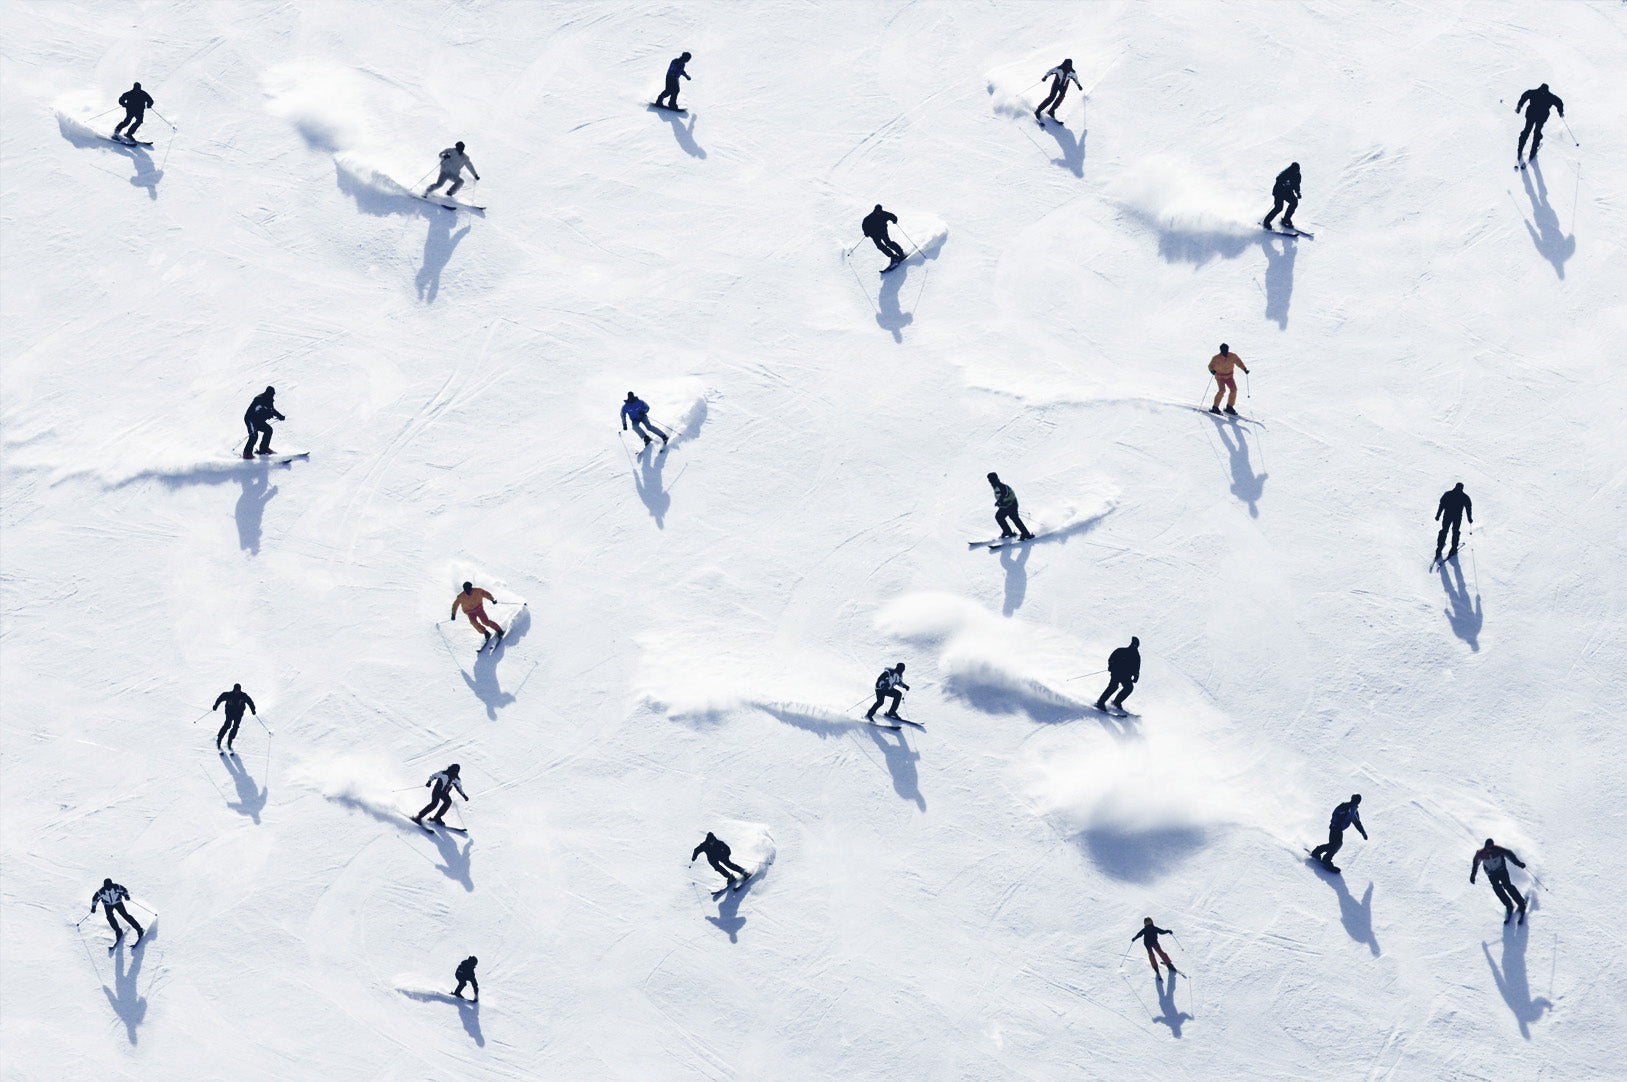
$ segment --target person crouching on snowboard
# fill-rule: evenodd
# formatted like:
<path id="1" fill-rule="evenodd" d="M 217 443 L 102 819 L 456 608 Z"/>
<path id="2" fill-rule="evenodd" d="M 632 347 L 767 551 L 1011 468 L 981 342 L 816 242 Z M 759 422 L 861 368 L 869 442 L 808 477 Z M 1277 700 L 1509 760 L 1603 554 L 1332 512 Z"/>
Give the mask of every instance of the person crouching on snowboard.
<path id="1" fill-rule="evenodd" d="M 1523 924 L 1526 911 L 1526 900 L 1511 883 L 1505 861 L 1510 861 L 1522 868 L 1527 866 L 1510 850 L 1497 845 L 1487 837 L 1484 847 L 1475 854 L 1471 870 L 1470 882 L 1474 884 L 1477 872 L 1483 865 L 1497 898 L 1506 906 L 1505 925 L 1513 916 L 1517 904 L 1519 914 L 1519 923 Z"/>
<path id="2" fill-rule="evenodd" d="M 1339 872 L 1338 868 L 1332 864 L 1332 858 L 1342 847 L 1344 830 L 1353 825 L 1361 834 L 1365 841 L 1368 837 L 1359 816 L 1360 794 L 1353 794 L 1348 801 L 1337 805 L 1330 819 L 1328 842 L 1317 847 L 1311 851 L 1312 858 L 1320 862 L 1330 871 Z"/>
<path id="3" fill-rule="evenodd" d="M 1290 230 L 1294 229 L 1292 218 L 1300 198 L 1301 175 L 1298 162 L 1294 162 L 1279 174 L 1275 180 L 1272 193 L 1274 206 L 1262 222 L 1263 227 L 1269 230 L 1272 222 L 1279 213 L 1283 213 L 1282 227 Z"/>
<path id="4" fill-rule="evenodd" d="M 1158 928 L 1150 917 L 1145 917 L 1143 928 L 1133 936 L 1131 942 L 1143 938 L 1147 954 L 1157 979 L 1163 979 L 1156 959 L 1161 958 L 1172 976 L 1179 972 L 1158 943 L 1158 936 L 1162 934 L 1173 934 L 1170 930 Z M 1154 957 L 1154 951 L 1158 957 Z"/>
<path id="5" fill-rule="evenodd" d="M 750 874 L 744 869 L 731 861 L 731 848 L 709 831 L 704 840 L 694 851 L 691 858 L 691 862 L 704 853 L 711 867 L 727 879 L 730 886 L 737 884 L 733 873 L 738 873 L 742 883 Z"/>
<path id="6" fill-rule="evenodd" d="M 495 602 L 493 595 L 483 589 L 474 588 L 471 582 L 466 581 L 462 587 L 462 592 L 455 597 L 448 622 L 454 621 L 460 611 L 465 613 L 472 627 L 483 634 L 484 638 L 483 646 L 491 640 L 494 631 L 499 640 L 504 636 L 504 629 L 488 617 L 483 608 L 483 603 L 487 601 Z"/>
<path id="7" fill-rule="evenodd" d="M 654 101 L 655 106 L 678 111 L 677 96 L 679 92 L 679 79 L 690 80 L 685 69 L 692 56 L 686 51 L 669 63 L 664 90 Z M 663 105 L 664 98 L 668 104 Z"/>

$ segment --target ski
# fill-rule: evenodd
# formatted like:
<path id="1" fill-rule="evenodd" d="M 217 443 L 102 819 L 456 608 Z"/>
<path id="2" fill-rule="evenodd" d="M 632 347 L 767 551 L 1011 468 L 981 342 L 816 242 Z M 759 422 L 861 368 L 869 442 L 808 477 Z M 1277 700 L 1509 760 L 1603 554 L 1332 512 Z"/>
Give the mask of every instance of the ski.
<path id="1" fill-rule="evenodd" d="M 495 650 L 496 646 L 501 643 L 505 633 L 499 633 L 482 643 L 481 647 L 477 649 L 477 654 L 484 653 L 489 648 Z"/>
<path id="2" fill-rule="evenodd" d="M 1217 414 L 1207 407 L 1190 407 L 1200 413 L 1219 417 L 1223 419 L 1229 419 L 1235 422 L 1254 424 L 1264 428 L 1266 427 L 1263 422 L 1235 413 L 1228 414 L 1223 411 Z"/>
<path id="3" fill-rule="evenodd" d="M 124 146 L 138 146 L 148 148 L 153 146 L 153 142 L 130 139 L 124 139 L 110 136 L 106 138 L 113 143 Z"/>
<path id="4" fill-rule="evenodd" d="M 311 452 L 296 452 L 292 453 L 276 452 L 269 452 L 265 453 L 257 453 L 251 457 L 245 457 L 240 454 L 233 456 L 241 461 L 267 462 L 274 464 L 283 464 L 298 459 L 308 459 Z"/>
<path id="5" fill-rule="evenodd" d="M 1092 704 L 1092 708 L 1111 717 L 1120 719 L 1139 718 L 1141 715 L 1126 711 L 1121 708 L 1110 709 L 1096 704 Z"/>
<path id="6" fill-rule="evenodd" d="M 926 727 L 922 724 L 905 718 L 897 717 L 892 720 L 915 727 L 924 731 Z"/>
<path id="7" fill-rule="evenodd" d="M 883 728 L 891 730 L 899 730 L 902 726 L 895 724 L 889 724 L 869 718 L 864 719 L 866 724 L 875 727 Z"/>
<path id="8" fill-rule="evenodd" d="M 1309 232 L 1295 228 L 1280 229 L 1268 227 L 1264 227 L 1265 231 L 1288 237 L 1303 237 L 1307 239 L 1315 239 L 1315 235 Z"/>
<path id="9" fill-rule="evenodd" d="M 989 551 L 997 551 L 1001 549 L 1027 543 L 1048 536 L 1048 533 L 1032 534 L 1028 538 L 1015 537 L 991 543 L 987 547 Z"/>
<path id="10" fill-rule="evenodd" d="M 484 212 L 487 208 L 483 206 L 462 203 L 455 201 L 446 202 L 427 196 L 420 195 L 415 197 L 436 206 L 455 211 L 459 209 Z"/>
<path id="11" fill-rule="evenodd" d="M 884 275 L 895 269 L 897 267 L 902 265 L 915 255 L 920 249 L 914 249 L 905 256 L 904 259 L 898 260 L 892 263 L 887 267 L 877 273 Z"/>
<path id="12" fill-rule="evenodd" d="M 968 542 L 969 549 L 973 549 L 999 544 L 1007 538 L 993 538 L 995 539 L 979 540 Z"/>

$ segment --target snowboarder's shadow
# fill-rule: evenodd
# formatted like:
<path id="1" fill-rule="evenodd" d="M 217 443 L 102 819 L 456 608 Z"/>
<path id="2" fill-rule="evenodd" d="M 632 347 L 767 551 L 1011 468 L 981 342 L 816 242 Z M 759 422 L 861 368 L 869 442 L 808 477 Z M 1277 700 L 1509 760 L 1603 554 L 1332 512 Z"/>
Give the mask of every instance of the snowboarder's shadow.
<path id="1" fill-rule="evenodd" d="M 522 607 L 511 617 L 502 639 L 477 653 L 472 666 L 472 674 L 461 670 L 460 674 L 468 687 L 485 706 L 489 720 L 495 720 L 499 709 L 509 706 L 516 701 L 516 695 L 502 690 L 497 673 L 497 666 L 508 648 L 524 636 L 529 627 L 529 610 Z"/>
<path id="2" fill-rule="evenodd" d="M 637 456 L 639 468 L 634 477 L 638 495 L 653 517 L 658 528 L 664 529 L 664 518 L 670 507 L 671 495 L 663 486 L 662 471 L 666 461 L 666 455 L 657 451 L 651 445 L 645 447 Z"/>
<path id="3" fill-rule="evenodd" d="M 902 330 L 913 322 L 914 314 L 900 310 L 899 293 L 918 259 L 922 262 L 921 272 L 922 278 L 921 290 L 924 291 L 926 272 L 925 261 L 937 259 L 948 236 L 941 236 L 910 256 L 895 269 L 883 275 L 877 304 L 878 308 L 876 318 L 878 325 L 892 333 L 895 343 L 902 343 Z M 917 302 L 921 294 L 917 292 Z"/>
<path id="4" fill-rule="evenodd" d="M 1484 616 L 1480 597 L 1477 593 L 1471 602 L 1468 589 L 1459 561 L 1454 559 L 1440 561 L 1438 566 L 1443 588 L 1446 592 L 1450 607 L 1443 610 L 1456 636 L 1468 644 L 1474 652 L 1478 652 L 1478 636 L 1483 625 Z M 1447 566 L 1452 567 L 1456 580 L 1448 577 Z"/>
<path id="5" fill-rule="evenodd" d="M 738 915 L 738 909 L 743 896 L 752 889 L 752 883 L 749 881 L 738 889 L 725 889 L 721 894 L 717 916 L 709 916 L 705 919 L 727 934 L 731 943 L 737 943 L 739 932 L 746 922 L 745 918 Z"/>
<path id="6" fill-rule="evenodd" d="M 1076 177 L 1082 178 L 1085 156 L 1084 131 L 1076 138 L 1070 129 L 1059 123 L 1044 124 L 1045 129 L 1056 141 L 1063 157 L 1051 159 L 1052 163 L 1069 171 Z"/>
<path id="7" fill-rule="evenodd" d="M 259 554 L 265 506 L 278 491 L 277 487 L 269 484 L 268 472 L 263 469 L 251 469 L 242 472 L 238 479 L 243 489 L 236 505 L 235 516 L 239 537 L 240 549 L 252 555 Z"/>
<path id="8" fill-rule="evenodd" d="M 1293 270 L 1299 241 L 1284 236 L 1274 235 L 1261 241 L 1268 262 L 1265 275 L 1266 309 L 1266 318 L 1278 322 L 1279 329 L 1286 330 L 1288 322 L 1288 313 L 1293 285 Z"/>
<path id="9" fill-rule="evenodd" d="M 1492 958 L 1487 944 L 1483 941 L 1482 948 L 1497 987 L 1516 1018 L 1522 1037 L 1530 1040 L 1529 1025 L 1540 1020 L 1544 1012 L 1552 1008 L 1552 1002 L 1546 998 L 1531 998 L 1525 956 L 1527 937 L 1527 925 L 1506 924 L 1503 933 L 1503 956 L 1501 968 Z"/>
<path id="10" fill-rule="evenodd" d="M 707 152 L 693 139 L 694 127 L 699 116 L 692 110 L 688 112 L 687 123 L 685 117 L 674 111 L 650 105 L 647 110 L 659 115 L 670 124 L 677 143 L 685 152 L 696 159 L 703 160 L 707 157 Z"/>
<path id="11" fill-rule="evenodd" d="M 1211 414 L 1210 419 L 1214 421 L 1216 429 L 1229 456 L 1232 479 L 1231 491 L 1241 501 L 1247 504 L 1251 517 L 1259 517 L 1257 505 L 1263 494 L 1263 486 L 1269 474 L 1255 474 L 1250 460 L 1246 434 L 1241 424 L 1223 416 L 1219 417 Z"/>
<path id="12" fill-rule="evenodd" d="M 1372 927 L 1372 900 L 1374 885 L 1370 882 L 1359 904 L 1348 889 L 1342 874 L 1329 871 L 1317 860 L 1307 857 L 1306 861 L 1336 893 L 1340 905 L 1341 919 L 1345 929 L 1352 939 L 1368 946 L 1373 956 L 1381 956 L 1381 950 Z"/>
<path id="13" fill-rule="evenodd" d="M 121 143 L 105 137 L 82 123 L 58 113 L 59 131 L 64 138 L 77 148 L 93 148 L 120 154 L 130 159 L 135 169 L 135 175 L 129 179 L 132 186 L 147 189 L 151 200 L 157 200 L 156 188 L 163 175 L 162 171 L 155 169 L 146 148 Z"/>
<path id="14" fill-rule="evenodd" d="M 148 927 L 140 950 L 122 945 L 114 952 L 116 961 L 115 990 L 103 986 L 103 990 L 111 1006 L 126 1027 L 129 1042 L 133 1045 L 137 1043 L 137 1029 L 144 1020 L 147 1008 L 147 1000 L 138 994 L 137 983 L 144 955 L 157 931 L 155 927 Z"/>
<path id="15" fill-rule="evenodd" d="M 1556 214 L 1549 203 L 1546 186 L 1539 165 L 1533 160 L 1521 174 L 1525 190 L 1532 203 L 1535 228 L 1531 222 L 1524 223 L 1538 252 L 1552 264 L 1559 278 L 1564 279 L 1564 263 L 1574 254 L 1576 245 L 1574 234 L 1568 237 L 1563 234 Z M 1536 186 L 1531 185 L 1533 173 L 1536 179 Z"/>
<path id="16" fill-rule="evenodd" d="M 249 774 L 238 756 L 229 754 L 220 757 L 231 775 L 237 791 L 238 803 L 226 805 L 231 809 L 251 818 L 256 825 L 260 824 L 260 814 L 268 800 L 268 787 L 262 790 Z"/>
<path id="17" fill-rule="evenodd" d="M 457 246 L 468 234 L 472 228 L 472 221 L 454 234 L 451 230 L 457 216 L 455 212 L 431 208 L 425 213 L 429 220 L 424 249 L 423 264 L 415 279 L 418 298 L 428 304 L 433 304 L 438 295 L 441 275 Z"/>
<path id="18" fill-rule="evenodd" d="M 905 800 L 914 802 L 920 811 L 926 811 L 926 803 L 919 789 L 919 779 L 916 764 L 920 758 L 920 753 L 909 746 L 902 730 L 893 730 L 867 724 L 872 738 L 885 758 L 896 793 Z"/>
<path id="19" fill-rule="evenodd" d="M 1025 565 L 1032 552 L 1032 545 L 1014 545 L 999 549 L 1000 561 L 1006 573 L 1004 605 L 1002 611 L 1005 616 L 1012 616 L 1021 606 L 1026 597 L 1027 577 Z"/>
<path id="20" fill-rule="evenodd" d="M 1184 1023 L 1193 1019 L 1193 1015 L 1180 1011 L 1175 1001 L 1175 986 L 1178 976 L 1172 973 L 1165 981 L 1155 982 L 1160 1006 L 1164 1012 L 1162 1016 L 1154 1016 L 1153 1022 L 1169 1026 L 1172 1035 L 1176 1040 L 1182 1037 L 1181 1029 Z"/>
<path id="21" fill-rule="evenodd" d="M 464 1029 L 479 1048 L 485 1044 L 479 1021 L 480 1006 L 477 1002 L 447 993 L 429 992 L 397 988 L 405 997 L 421 1002 L 446 1003 L 457 1006 Z"/>

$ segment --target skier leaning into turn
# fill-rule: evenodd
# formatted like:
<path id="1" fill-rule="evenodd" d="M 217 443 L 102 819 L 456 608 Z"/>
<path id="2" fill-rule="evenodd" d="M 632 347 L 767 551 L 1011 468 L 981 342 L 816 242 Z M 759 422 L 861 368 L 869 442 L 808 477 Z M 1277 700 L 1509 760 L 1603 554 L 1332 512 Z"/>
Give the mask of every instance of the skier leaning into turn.
<path id="1" fill-rule="evenodd" d="M 902 680 L 906 663 L 900 662 L 891 668 L 882 670 L 875 683 L 875 701 L 865 716 L 866 721 L 873 721 L 876 710 L 880 708 L 884 700 L 890 697 L 892 702 L 884 716 L 891 719 L 900 719 L 898 712 L 901 705 L 902 692 L 897 689 L 910 690 L 909 686 Z"/>
<path id="2" fill-rule="evenodd" d="M 464 183 L 461 174 L 466 167 L 474 180 L 479 181 L 480 177 L 465 152 L 465 144 L 459 140 L 452 148 L 443 149 L 439 155 L 439 178 L 423 192 L 425 199 L 441 185 L 451 183 L 445 194 L 449 198 L 454 196 Z"/>
<path id="3" fill-rule="evenodd" d="M 878 202 L 871 213 L 862 220 L 861 227 L 864 236 L 872 240 L 876 247 L 892 260 L 886 270 L 890 270 L 906 259 L 906 252 L 888 234 L 888 224 L 897 224 L 897 217 L 884 209 Z"/>
<path id="4" fill-rule="evenodd" d="M 1034 536 L 1023 522 L 1020 516 L 1017 496 L 1012 488 L 1000 481 L 996 473 L 991 472 L 986 476 L 993 489 L 997 507 L 996 521 L 1001 530 L 1001 538 L 1019 537 L 1020 540 L 1031 540 Z M 1014 533 L 1011 528 L 1014 524 L 1019 532 Z"/>
<path id="5" fill-rule="evenodd" d="M 704 853 L 711 867 L 727 878 L 729 886 L 736 886 L 749 878 L 749 873 L 731 860 L 731 848 L 709 831 L 704 840 L 692 853 L 691 862 Z M 738 883 L 733 873 L 739 873 Z"/>
<path id="6" fill-rule="evenodd" d="M 650 407 L 630 390 L 620 412 L 623 431 L 627 431 L 630 419 L 634 433 L 642 438 L 644 446 L 648 447 L 652 442 L 651 433 L 661 439 L 663 446 L 667 444 L 669 437 L 652 423 L 649 418 Z"/>
<path id="7" fill-rule="evenodd" d="M 429 802 L 412 820 L 422 827 L 424 817 L 434 811 L 431 822 L 445 826 L 442 817 L 451 807 L 451 793 L 454 788 L 465 803 L 469 800 L 461 785 L 459 764 L 450 764 L 444 771 L 433 773 L 425 784 L 433 790 Z"/>
<path id="8" fill-rule="evenodd" d="M 492 638 L 493 632 L 500 641 L 505 633 L 503 628 L 488 617 L 484 610 L 484 602 L 490 601 L 495 603 L 495 598 L 486 590 L 473 587 L 471 582 L 466 581 L 462 585 L 462 591 L 455 597 L 448 622 L 453 622 L 460 611 L 465 613 L 472 627 L 483 634 L 484 638 L 482 649 Z"/>
<path id="9" fill-rule="evenodd" d="M 1513 916 L 1517 904 L 1519 916 L 1518 924 L 1523 924 L 1527 905 L 1526 900 L 1510 881 L 1505 861 L 1510 861 L 1522 868 L 1527 866 L 1510 850 L 1497 845 L 1487 837 L 1484 847 L 1474 855 L 1470 878 L 1471 884 L 1475 882 L 1477 870 L 1483 867 L 1498 899 L 1506 908 L 1505 925 Z"/>
<path id="10" fill-rule="evenodd" d="M 1221 414 L 1220 402 L 1223 395 L 1230 393 L 1223 413 L 1236 416 L 1235 401 L 1237 389 L 1234 376 L 1234 368 L 1241 367 L 1246 374 L 1250 371 L 1237 354 L 1230 352 L 1227 343 L 1220 343 L 1219 351 L 1209 362 L 1209 372 L 1216 378 L 1217 390 L 1212 404 L 1208 412 L 1215 414 Z"/>
<path id="11" fill-rule="evenodd" d="M 1036 121 L 1041 121 L 1041 112 L 1052 119 L 1056 120 L 1056 109 L 1062 106 L 1069 81 L 1082 92 L 1082 87 L 1073 68 L 1072 59 L 1064 59 L 1061 64 L 1046 72 L 1044 78 L 1052 78 L 1052 83 L 1046 97 L 1034 113 Z"/>
<path id="12" fill-rule="evenodd" d="M 1155 925 L 1151 917 L 1146 917 L 1142 928 L 1132 937 L 1131 942 L 1143 938 L 1147 954 L 1157 979 L 1162 980 L 1157 958 L 1161 957 L 1172 976 L 1179 972 L 1159 944 L 1158 936 L 1162 934 L 1174 934 L 1169 930 L 1160 928 Z M 1153 957 L 1156 951 L 1157 957 Z"/>
<path id="13" fill-rule="evenodd" d="M 112 134 L 112 139 L 119 140 L 120 132 L 129 124 L 128 130 L 123 132 L 127 141 L 134 142 L 136 130 L 144 123 L 144 113 L 147 108 L 153 107 L 154 102 L 151 96 L 143 90 L 139 82 L 134 82 L 132 88 L 119 97 L 118 104 L 126 109 L 126 116 L 115 128 Z"/>
<path id="14" fill-rule="evenodd" d="M 1543 83 L 1537 88 L 1525 91 L 1521 96 L 1515 108 L 1517 114 L 1524 108 L 1526 121 L 1517 143 L 1517 162 L 1523 153 L 1527 137 L 1531 137 L 1531 147 L 1527 161 L 1534 162 L 1542 139 L 1542 129 L 1548 118 L 1550 110 L 1556 108 L 1561 118 L 1565 117 L 1563 101 L 1550 91 L 1547 84 Z"/>
<path id="15" fill-rule="evenodd" d="M 130 894 L 124 886 L 115 883 L 107 877 L 100 888 L 93 895 L 90 912 L 94 913 L 99 903 L 103 907 L 107 921 L 111 926 L 117 940 L 122 940 L 124 933 L 114 916 L 122 917 L 136 931 L 138 945 L 144 934 L 144 929 L 126 910 L 123 903 L 130 899 Z"/>
<path id="16" fill-rule="evenodd" d="M 1099 697 L 1095 704 L 1096 709 L 1106 712 L 1108 698 L 1116 690 L 1122 688 L 1112 704 L 1114 708 L 1123 711 L 1123 703 L 1132 692 L 1139 679 L 1141 660 L 1139 652 L 1139 637 L 1132 636 L 1131 644 L 1116 649 L 1109 655 L 1108 664 L 1110 682 Z"/>
<path id="17" fill-rule="evenodd" d="M 233 751 L 233 747 L 243 715 L 245 707 L 257 717 L 257 711 L 251 697 L 241 689 L 241 684 L 235 684 L 231 690 L 220 693 L 211 710 L 218 709 L 223 703 L 225 707 L 225 721 L 216 736 L 217 751 L 220 750 L 222 737 L 226 739 L 225 751 L 229 753 Z"/>

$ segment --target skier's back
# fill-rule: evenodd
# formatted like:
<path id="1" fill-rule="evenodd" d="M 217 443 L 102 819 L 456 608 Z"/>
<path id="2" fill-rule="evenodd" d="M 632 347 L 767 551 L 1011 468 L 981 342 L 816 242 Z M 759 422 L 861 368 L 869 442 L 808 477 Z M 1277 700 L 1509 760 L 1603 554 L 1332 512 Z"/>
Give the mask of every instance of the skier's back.
<path id="1" fill-rule="evenodd" d="M 1469 524 L 1473 524 L 1472 501 L 1464 490 L 1462 482 L 1458 482 L 1453 488 L 1442 494 L 1438 503 L 1435 519 L 1441 523 L 1435 551 L 1435 561 L 1443 559 L 1441 552 L 1449 531 L 1452 537 L 1451 548 L 1444 559 L 1452 559 L 1458 551 L 1462 521 L 1466 514 Z"/>
<path id="2" fill-rule="evenodd" d="M 888 224 L 897 224 L 897 217 L 884 209 L 878 202 L 869 214 L 864 217 L 861 224 L 863 235 L 872 240 L 876 247 L 892 260 L 888 269 L 903 261 L 906 255 L 902 248 L 888 236 Z"/>
<path id="3" fill-rule="evenodd" d="M 1523 924 L 1527 905 L 1526 900 L 1510 881 L 1506 865 L 1509 861 L 1522 868 L 1526 866 L 1512 850 L 1496 845 L 1492 838 L 1487 838 L 1482 849 L 1476 852 L 1472 862 L 1470 880 L 1471 884 L 1475 882 L 1477 871 L 1483 866 L 1497 898 L 1506 906 L 1505 925 L 1513 915 L 1517 905 L 1519 916 L 1519 923 Z"/>
<path id="4" fill-rule="evenodd" d="M 1539 87 L 1525 91 L 1520 97 L 1515 110 L 1517 114 L 1524 108 L 1526 121 L 1517 143 L 1517 161 L 1523 152 L 1527 138 L 1531 137 L 1531 148 L 1528 160 L 1535 161 L 1542 137 L 1542 129 L 1548 118 L 1550 110 L 1557 108 L 1560 118 L 1564 118 L 1564 105 L 1561 99 L 1550 91 L 1547 84 L 1543 83 Z"/>
<path id="5" fill-rule="evenodd" d="M 1036 121 L 1040 121 L 1042 111 L 1052 119 L 1056 119 L 1056 111 L 1063 103 L 1069 82 L 1082 91 L 1082 87 L 1073 68 L 1072 58 L 1063 60 L 1061 64 L 1047 71 L 1042 78 L 1050 78 L 1052 82 L 1047 95 L 1035 112 Z"/>
<path id="6" fill-rule="evenodd" d="M 1113 650 L 1108 658 L 1109 683 L 1096 702 L 1096 708 L 1106 711 L 1108 697 L 1116 690 L 1123 688 L 1112 704 L 1122 710 L 1124 701 L 1132 691 L 1139 678 L 1141 663 L 1138 637 L 1132 636 L 1131 644 Z"/>
<path id="7" fill-rule="evenodd" d="M 728 845 L 709 831 L 703 840 L 692 853 L 691 862 L 704 854 L 707 858 L 710 866 L 724 876 L 731 886 L 738 885 L 734 873 L 738 873 L 740 883 L 749 877 L 749 873 L 731 860 L 731 850 Z"/>
<path id="8" fill-rule="evenodd" d="M 121 131 L 129 124 L 128 130 L 124 133 L 128 141 L 134 141 L 136 132 L 143 122 L 145 109 L 153 107 L 154 102 L 150 94 L 143 90 L 139 82 L 134 82 L 132 88 L 119 97 L 118 104 L 126 109 L 126 116 L 114 129 L 112 137 L 117 140 Z"/>
<path id="9" fill-rule="evenodd" d="M 235 684 L 231 690 L 221 692 L 211 709 L 212 711 L 224 705 L 226 720 L 216 736 L 217 750 L 221 747 L 222 737 L 226 738 L 226 751 L 231 752 L 245 708 L 257 716 L 257 711 L 251 697 L 243 691 L 240 684 Z"/>

